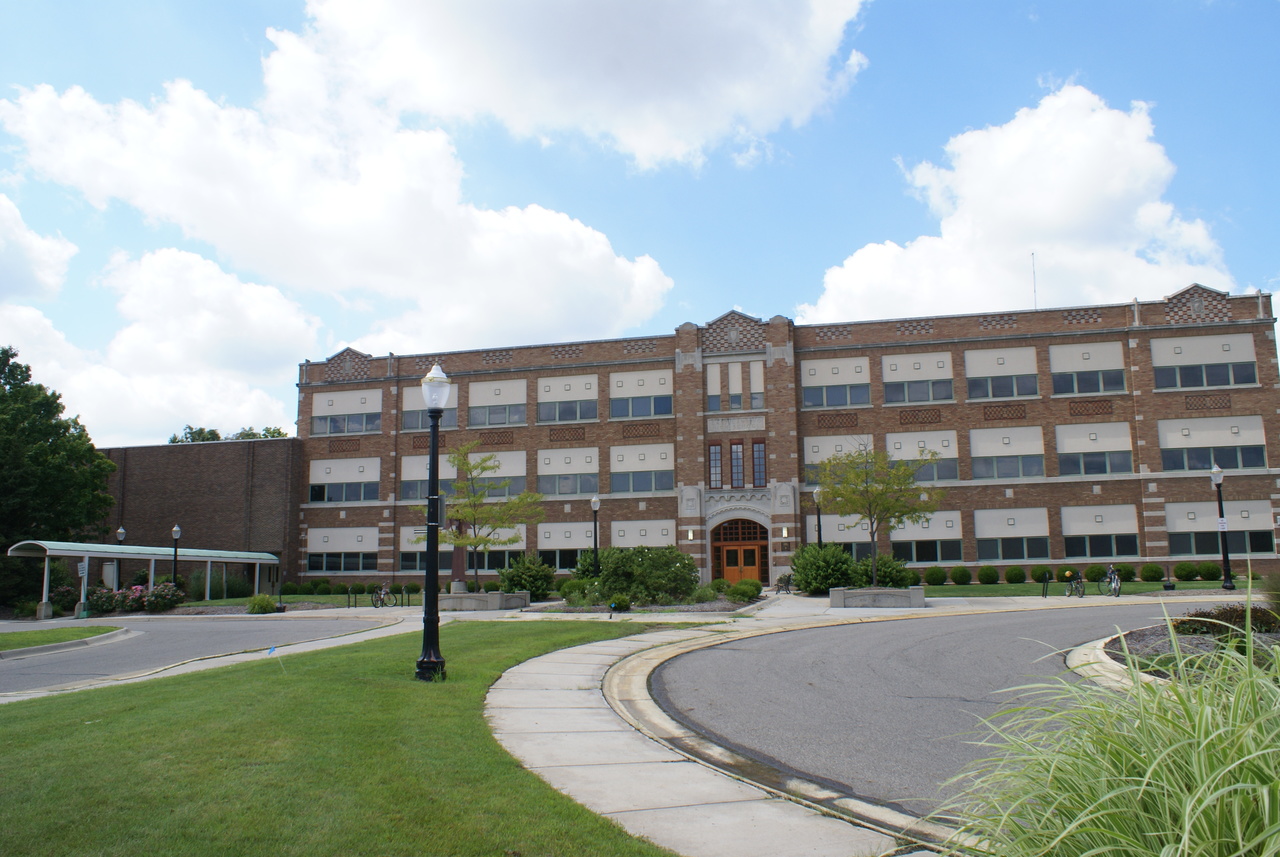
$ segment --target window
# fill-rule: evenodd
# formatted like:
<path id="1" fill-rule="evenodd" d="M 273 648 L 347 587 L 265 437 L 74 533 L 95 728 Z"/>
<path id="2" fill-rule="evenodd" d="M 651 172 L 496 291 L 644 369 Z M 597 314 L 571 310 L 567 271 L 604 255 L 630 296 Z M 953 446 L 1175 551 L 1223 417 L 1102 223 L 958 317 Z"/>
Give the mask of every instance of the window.
<path id="1" fill-rule="evenodd" d="M 1097 558 L 1138 556 L 1138 534 L 1123 534 L 1105 535 L 1071 536 L 1064 536 L 1064 550 L 1066 558 Z"/>
<path id="2" fill-rule="evenodd" d="M 538 493 L 549 496 L 558 495 L 570 495 L 593 494 L 597 493 L 599 489 L 599 480 L 597 472 L 577 474 L 541 475 L 537 478 Z"/>
<path id="3" fill-rule="evenodd" d="M 1204 532 L 1169 532 L 1169 550 L 1171 555 L 1203 555 L 1218 556 L 1221 551 L 1218 531 Z M 1227 532 L 1227 544 L 1229 553 L 1234 554 L 1259 553 L 1274 553 L 1274 536 L 1271 530 Z"/>
<path id="4" fill-rule="evenodd" d="M 505 550 L 473 551 L 469 552 L 468 570 L 490 571 L 497 572 L 508 568 L 512 562 L 525 554 L 524 549 L 518 550 Z"/>
<path id="5" fill-rule="evenodd" d="M 363 414 L 336 415 L 313 417 L 311 434 L 315 436 L 340 434 L 381 432 L 380 418 L 380 413 L 366 413 Z"/>
<path id="6" fill-rule="evenodd" d="M 470 427 L 477 427 L 507 425 L 520 425 L 526 423 L 526 404 L 501 404 L 495 405 L 472 407 L 469 410 L 468 422 Z"/>
<path id="7" fill-rule="evenodd" d="M 851 384 L 849 385 L 815 386 L 807 386 L 802 388 L 802 400 L 804 408 L 837 407 L 845 407 L 870 404 L 870 384 Z"/>
<path id="8" fill-rule="evenodd" d="M 819 482 L 821 464 L 804 464 L 805 485 L 817 485 Z"/>
<path id="9" fill-rule="evenodd" d="M 1060 476 L 1085 475 L 1101 475 L 1111 473 L 1132 473 L 1132 454 L 1129 450 L 1109 452 L 1058 453 Z"/>
<path id="10" fill-rule="evenodd" d="M 400 571 L 409 572 L 428 572 L 427 562 L 428 554 L 425 550 L 418 552 L 401 552 L 400 557 Z M 448 573 L 452 567 L 452 546 L 447 547 L 442 545 L 438 553 L 438 564 L 437 569 L 439 573 Z"/>
<path id="11" fill-rule="evenodd" d="M 406 410 L 402 416 L 402 425 L 404 431 L 427 430 L 431 427 L 427 410 Z M 440 421 L 440 428 L 457 428 L 457 407 L 444 409 Z"/>
<path id="12" fill-rule="evenodd" d="M 617 472 L 611 473 L 610 493 L 637 493 L 674 490 L 674 470 L 662 470 L 660 471 L 645 471 Z"/>
<path id="13" fill-rule="evenodd" d="M 539 423 L 554 422 L 567 422 L 597 419 L 598 405 L 597 400 L 593 399 L 556 402 L 538 402 L 538 419 Z"/>
<path id="14" fill-rule="evenodd" d="M 1048 537 L 1008 537 L 1006 538 L 980 538 L 976 540 L 978 561 L 1005 560 L 1049 559 Z"/>
<path id="15" fill-rule="evenodd" d="M 740 488 L 744 487 L 744 470 L 743 447 L 742 441 L 731 441 L 730 446 L 730 469 L 731 487 L 736 488 Z"/>
<path id="16" fill-rule="evenodd" d="M 752 448 L 753 476 L 753 485 L 756 487 L 765 487 L 767 484 L 767 471 L 766 464 L 765 445 L 764 441 L 753 441 Z"/>
<path id="17" fill-rule="evenodd" d="M 665 416 L 672 414 L 672 395 L 659 395 L 657 396 L 644 396 L 621 398 L 611 398 L 610 403 L 610 418 Z"/>
<path id="18" fill-rule="evenodd" d="M 947 539 L 943 540 L 892 541 L 893 557 L 903 562 L 932 563 L 962 561 L 962 539 Z"/>
<path id="19" fill-rule="evenodd" d="M 405 500 L 425 500 L 429 498 L 428 479 L 420 480 L 402 480 L 400 499 Z M 452 496 L 454 491 L 454 479 L 439 479 L 439 496 Z"/>
<path id="20" fill-rule="evenodd" d="M 722 488 L 722 446 L 718 443 L 708 445 L 709 488 Z"/>
<path id="21" fill-rule="evenodd" d="M 835 542 L 843 550 L 847 553 L 853 556 L 856 561 L 870 558 L 872 554 L 872 546 L 870 542 Z M 833 542 L 826 542 L 831 545 Z"/>
<path id="22" fill-rule="evenodd" d="M 1036 374 L 1026 374 L 1022 375 L 1005 375 L 982 377 L 971 377 L 967 379 L 968 387 L 968 398 L 973 399 L 1029 397 L 1038 396 L 1038 380 Z"/>
<path id="23" fill-rule="evenodd" d="M 308 553 L 308 571 L 313 572 L 338 573 L 345 572 L 378 572 L 377 552 L 353 552 L 349 553 Z"/>
<path id="24" fill-rule="evenodd" d="M 1110 393 L 1114 392 L 1121 393 L 1125 391 L 1124 371 L 1120 369 L 1052 373 L 1053 395 Z"/>
<path id="25" fill-rule="evenodd" d="M 927 380 L 896 382 L 885 382 L 884 387 L 884 403 L 947 401 L 953 401 L 953 382 L 950 378 L 939 380 Z"/>
<path id="26" fill-rule="evenodd" d="M 707 396 L 707 412 L 719 412 L 723 410 L 739 410 L 743 408 L 744 399 L 743 394 L 731 394 L 726 396 L 719 394 Z M 751 409 L 764 409 L 764 392 L 754 392 L 747 394 L 747 407 Z"/>
<path id="27" fill-rule="evenodd" d="M 1044 476 L 1044 457 L 1041 453 L 1034 455 L 1021 455 L 974 457 L 972 461 L 972 479 L 1000 479 Z"/>
<path id="28" fill-rule="evenodd" d="M 579 554 L 585 554 L 590 559 L 592 550 L 563 548 L 562 549 L 544 550 L 539 551 L 539 558 L 547 566 L 558 571 L 574 571 L 577 567 Z"/>
<path id="29" fill-rule="evenodd" d="M 942 480 L 954 480 L 959 478 L 958 471 L 958 458 L 941 458 L 934 461 L 923 464 L 917 468 L 915 476 L 917 482 L 928 482 Z"/>
<path id="30" fill-rule="evenodd" d="M 1224 470 L 1250 468 L 1266 468 L 1265 446 L 1259 445 L 1233 447 L 1205 447 L 1161 449 L 1162 466 L 1165 471 L 1194 470 L 1211 470 L 1215 463 Z"/>
<path id="31" fill-rule="evenodd" d="M 517 496 L 526 490 L 526 476 L 491 476 L 474 478 L 477 491 L 486 490 L 488 498 L 501 498 Z M 455 493 L 457 480 L 453 480 L 453 486 L 449 493 Z M 504 483 L 508 483 L 505 488 L 502 487 Z M 442 495 L 444 494 L 442 479 Z"/>
<path id="32" fill-rule="evenodd" d="M 1154 367 L 1155 385 L 1156 390 L 1244 385 L 1257 384 L 1256 364 L 1252 362 L 1241 362 Z"/>
<path id="33" fill-rule="evenodd" d="M 378 493 L 379 484 L 376 480 L 371 482 L 333 483 L 314 484 L 310 485 L 309 496 L 309 503 L 328 502 L 334 503 L 379 500 Z"/>

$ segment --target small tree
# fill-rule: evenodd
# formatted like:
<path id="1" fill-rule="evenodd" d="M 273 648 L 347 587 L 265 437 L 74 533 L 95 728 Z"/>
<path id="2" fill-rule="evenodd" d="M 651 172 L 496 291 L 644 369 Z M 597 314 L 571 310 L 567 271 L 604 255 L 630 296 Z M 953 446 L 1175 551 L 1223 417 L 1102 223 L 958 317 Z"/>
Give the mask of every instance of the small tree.
<path id="1" fill-rule="evenodd" d="M 186 425 L 181 436 L 174 434 L 169 439 L 169 444 L 188 443 L 197 443 L 217 441 L 222 440 L 220 432 L 216 429 Z"/>
<path id="2" fill-rule="evenodd" d="M 281 427 L 267 426 L 260 431 L 255 430 L 251 425 L 234 433 L 228 438 L 233 440 L 250 439 L 283 438 L 288 436 Z"/>
<path id="3" fill-rule="evenodd" d="M 821 487 L 824 511 L 842 516 L 858 516 L 869 525 L 871 541 L 871 586 L 877 586 L 878 534 L 886 528 L 890 532 L 908 523 L 924 523 L 936 509 L 944 492 L 916 483 L 916 474 L 921 466 L 935 461 L 939 457 L 936 452 L 925 451 L 915 460 L 895 460 L 886 453 L 864 446 L 853 452 L 835 454 L 819 464 L 819 483 Z"/>
<path id="4" fill-rule="evenodd" d="M 542 494 L 526 491 L 511 497 L 506 496 L 512 480 L 492 476 L 500 467 L 497 456 L 491 453 L 472 459 L 471 454 L 479 445 L 479 441 L 473 441 L 448 454 L 448 462 L 458 473 L 447 508 L 447 518 L 461 524 L 457 529 L 442 527 L 439 532 L 440 541 L 464 549 L 471 567 L 470 555 L 478 550 L 486 556 L 491 549 L 517 543 L 521 537 L 514 530 L 518 524 L 532 524 L 543 520 Z M 478 568 L 473 568 L 473 578 L 479 591 Z"/>

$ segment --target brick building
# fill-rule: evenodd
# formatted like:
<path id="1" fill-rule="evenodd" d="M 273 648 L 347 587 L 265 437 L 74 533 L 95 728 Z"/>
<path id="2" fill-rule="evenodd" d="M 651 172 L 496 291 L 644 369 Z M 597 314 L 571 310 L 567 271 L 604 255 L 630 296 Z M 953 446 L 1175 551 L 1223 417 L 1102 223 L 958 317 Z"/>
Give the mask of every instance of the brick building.
<path id="1" fill-rule="evenodd" d="M 500 462 L 499 477 L 544 494 L 545 521 L 523 529 L 513 551 L 534 550 L 564 570 L 593 545 L 591 498 L 599 494 L 599 546 L 676 545 L 693 558 L 706 577 L 775 579 L 798 546 L 815 538 L 817 521 L 807 466 L 866 443 L 904 459 L 930 449 L 940 456 L 925 478 L 949 489 L 942 508 L 927 522 L 884 535 L 880 549 L 921 565 L 975 563 L 1002 565 L 1170 561 L 1217 557 L 1218 514 L 1208 471 L 1216 461 L 1225 471 L 1226 517 L 1233 557 L 1275 568 L 1275 472 L 1268 466 L 1269 440 L 1280 436 L 1280 390 L 1270 295 L 1232 296 L 1195 284 L 1161 301 L 1049 310 L 801 326 L 782 316 L 763 321 L 732 311 L 703 326 L 685 323 L 672 335 L 432 354 L 371 356 L 352 349 L 300 367 L 298 432 L 304 481 L 287 501 L 296 529 L 284 543 L 289 574 L 383 578 L 420 570 L 428 436 L 420 379 L 438 361 L 454 386 L 441 434 L 441 479 L 450 480 L 446 452 L 474 439 Z M 823 538 L 865 553 L 869 536 L 859 521 L 823 516 Z M 491 568 L 508 558 L 496 551 Z"/>

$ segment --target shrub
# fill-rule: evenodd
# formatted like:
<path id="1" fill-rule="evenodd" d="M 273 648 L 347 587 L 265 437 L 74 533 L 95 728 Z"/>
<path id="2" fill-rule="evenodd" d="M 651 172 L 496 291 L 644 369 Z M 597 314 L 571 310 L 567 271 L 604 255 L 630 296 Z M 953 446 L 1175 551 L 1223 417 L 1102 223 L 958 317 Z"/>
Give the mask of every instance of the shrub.
<path id="1" fill-rule="evenodd" d="M 532 601 L 543 601 L 547 599 L 554 583 L 555 572 L 536 555 L 526 553 L 516 558 L 510 567 L 500 572 L 502 590 L 506 592 L 528 591 Z"/>
<path id="2" fill-rule="evenodd" d="M 1171 620 L 1177 632 L 1184 634 L 1201 634 L 1219 636 L 1243 633 L 1248 620 L 1254 632 L 1273 633 L 1280 630 L 1280 614 L 1268 607 L 1238 603 L 1216 605 L 1210 608 L 1188 611 L 1185 616 Z"/>
<path id="3" fill-rule="evenodd" d="M 710 584 L 711 588 L 717 592 L 717 594 L 723 594 L 732 584 L 728 581 L 722 578 L 712 580 Z"/>
<path id="4" fill-rule="evenodd" d="M 614 596 L 610 601 L 609 607 L 616 612 L 626 612 L 630 611 L 632 605 L 631 600 L 626 594 L 620 594 Z"/>
<path id="5" fill-rule="evenodd" d="M 821 546 L 810 543 L 799 550 L 792 556 L 793 583 L 796 588 L 811 595 L 824 595 L 832 588 L 853 586 L 853 571 L 854 563 L 851 555 L 838 544 L 826 544 Z"/>
<path id="6" fill-rule="evenodd" d="M 699 583 L 698 571 L 691 558 L 673 546 L 663 547 L 639 547 L 623 549 L 611 549 L 614 553 L 608 564 L 603 564 L 599 580 L 601 595 L 611 600 L 620 595 L 627 595 L 632 603 L 654 603 L 664 599 L 668 603 L 682 602 L 689 598 Z M 602 560 L 606 553 L 602 551 Z"/>
<path id="7" fill-rule="evenodd" d="M 481 586 L 483 592 L 488 593 L 500 591 L 502 590 L 502 585 L 500 580 L 487 580 L 482 582 Z"/>
<path id="8" fill-rule="evenodd" d="M 924 573 L 924 580 L 927 586 L 940 586 L 946 584 L 948 577 L 946 569 L 938 566 L 934 566 L 926 569 Z"/>
<path id="9" fill-rule="evenodd" d="M 321 596 L 326 595 L 330 595 L 332 591 L 332 587 L 328 584 L 322 584 L 315 586 L 313 594 Z"/>
<path id="10" fill-rule="evenodd" d="M 297 586 L 297 594 L 305 596 L 315 594 L 315 590 L 317 585 L 316 581 L 300 581 Z"/>
<path id="11" fill-rule="evenodd" d="M 922 578 L 919 570 L 914 568 L 909 568 L 905 570 L 906 582 L 906 586 L 920 586 Z"/>
<path id="12" fill-rule="evenodd" d="M 983 565 L 978 570 L 978 579 L 979 583 L 988 585 L 1000 583 L 1000 573 L 996 567 L 989 565 Z"/>
<path id="13" fill-rule="evenodd" d="M 968 568 L 964 566 L 957 566 L 952 568 L 949 575 L 952 582 L 957 585 L 967 585 L 971 583 L 971 574 Z"/>
<path id="14" fill-rule="evenodd" d="M 1222 568 L 1218 563 L 1212 562 L 1202 562 L 1197 565 L 1198 572 L 1201 579 L 1207 581 L 1212 581 L 1221 580 L 1223 576 Z"/>
<path id="15" fill-rule="evenodd" d="M 398 583 L 392 583 L 388 589 L 389 593 L 397 596 L 403 594 L 403 585 Z"/>
<path id="16" fill-rule="evenodd" d="M 88 590 L 87 601 L 88 608 L 92 613 L 101 614 L 107 614 L 115 612 L 119 609 L 119 602 L 116 591 L 95 587 Z"/>
<path id="17" fill-rule="evenodd" d="M 1154 582 L 1164 580 L 1164 570 L 1160 565 L 1153 563 L 1147 563 L 1142 566 L 1139 573 L 1141 580 L 1145 582 Z"/>
<path id="18" fill-rule="evenodd" d="M 726 598 L 735 603 L 744 603 L 752 601 L 759 594 L 759 590 L 748 585 L 754 581 L 742 580 L 730 587 L 725 593 Z"/>
<path id="19" fill-rule="evenodd" d="M 1005 569 L 1004 576 L 1006 583 L 1015 584 L 1022 584 L 1026 582 L 1027 578 L 1025 570 L 1020 566 L 1012 566 Z"/>
<path id="20" fill-rule="evenodd" d="M 170 582 L 166 582 L 157 585 L 148 593 L 145 599 L 145 610 L 154 613 L 163 612 L 179 605 L 185 600 L 185 594 Z"/>
<path id="21" fill-rule="evenodd" d="M 696 589 L 691 597 L 692 603 L 705 603 L 718 600 L 719 595 L 714 588 L 708 585 L 703 585 Z"/>
<path id="22" fill-rule="evenodd" d="M 341 582 L 331 586 L 331 594 L 338 595 L 346 595 L 350 594 L 350 585 Z"/>
<path id="23" fill-rule="evenodd" d="M 291 581 L 282 584 L 281 589 L 281 595 L 297 595 L 299 592 L 299 585 Z"/>
<path id="24" fill-rule="evenodd" d="M 570 578 L 561 582 L 559 591 L 562 597 L 568 600 L 573 597 L 577 596 L 581 596 L 588 586 L 588 581 L 583 579 L 574 579 Z"/>
<path id="25" fill-rule="evenodd" d="M 1084 572 L 1084 576 L 1087 581 L 1092 583 L 1096 583 L 1104 579 L 1107 574 L 1107 567 L 1100 564 L 1092 564 L 1087 566 Z"/>
<path id="26" fill-rule="evenodd" d="M 37 602 L 33 601 L 19 601 L 14 606 L 14 613 L 17 618 L 30 618 L 35 616 L 37 612 L 38 606 Z"/>
<path id="27" fill-rule="evenodd" d="M 276 612 L 277 608 L 275 600 L 269 595 L 265 594 L 260 594 L 250 597 L 247 607 L 247 613 L 256 615 L 265 614 L 270 614 Z"/>
<path id="28" fill-rule="evenodd" d="M 410 595 L 416 595 L 422 591 L 422 585 L 415 583 L 408 583 L 403 586 L 403 591 Z"/>
<path id="29" fill-rule="evenodd" d="M 1196 579 L 1199 573 L 1196 563 L 1192 562 L 1179 562 L 1174 566 L 1173 571 L 1174 576 L 1180 581 L 1190 581 Z"/>
<path id="30" fill-rule="evenodd" d="M 69 586 L 60 586 L 50 590 L 50 601 L 54 607 L 63 611 L 68 612 L 73 610 L 79 601 L 80 591 Z"/>
<path id="31" fill-rule="evenodd" d="M 1032 568 L 1031 573 L 1031 578 L 1033 582 L 1041 584 L 1053 578 L 1053 571 L 1048 565 L 1037 565 Z"/>
<path id="32" fill-rule="evenodd" d="M 1122 582 L 1130 582 L 1134 580 L 1135 576 L 1135 569 L 1131 564 L 1123 563 L 1114 565 L 1114 571 Z"/>
<path id="33" fill-rule="evenodd" d="M 366 584 L 359 582 L 350 584 L 349 592 L 354 595 L 366 594 Z"/>
<path id="34" fill-rule="evenodd" d="M 119 608 L 127 612 L 137 612 L 142 611 L 145 607 L 145 599 L 147 594 L 147 590 L 145 586 L 137 586 L 117 593 L 117 601 Z"/>
<path id="35" fill-rule="evenodd" d="M 876 585 L 880 587 L 893 588 L 905 588 L 909 583 L 905 563 L 891 556 L 880 555 L 875 559 L 876 571 Z M 868 557 L 854 563 L 850 586 L 857 588 L 872 586 L 872 559 Z"/>
<path id="36" fill-rule="evenodd" d="M 1076 579 L 1079 575 L 1079 570 L 1072 566 L 1061 566 L 1056 571 L 1055 575 L 1057 582 L 1062 583 Z"/>

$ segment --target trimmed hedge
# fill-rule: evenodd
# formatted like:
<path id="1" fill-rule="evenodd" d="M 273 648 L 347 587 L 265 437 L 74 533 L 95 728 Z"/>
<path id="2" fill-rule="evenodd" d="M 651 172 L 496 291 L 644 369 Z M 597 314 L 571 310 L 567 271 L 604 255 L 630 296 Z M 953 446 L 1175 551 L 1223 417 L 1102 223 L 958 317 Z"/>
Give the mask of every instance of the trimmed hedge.
<path id="1" fill-rule="evenodd" d="M 1207 581 L 1212 581 L 1221 580 L 1223 576 L 1223 572 L 1221 567 L 1218 563 L 1205 561 L 1198 564 L 1197 569 L 1201 579 Z"/>
<path id="2" fill-rule="evenodd" d="M 964 566 L 956 566 L 951 569 L 950 578 L 953 584 L 960 585 L 970 585 L 972 577 L 970 570 Z"/>
<path id="3" fill-rule="evenodd" d="M 1135 570 L 1133 565 L 1125 563 L 1121 563 L 1114 566 L 1114 570 L 1122 582 L 1132 582 L 1135 578 Z"/>
<path id="4" fill-rule="evenodd" d="M 924 573 L 924 580 L 927 586 L 940 586 L 946 584 L 948 577 L 947 570 L 938 566 L 934 566 L 926 569 Z"/>
<path id="5" fill-rule="evenodd" d="M 1196 579 L 1200 573 L 1197 564 L 1193 562 L 1178 562 L 1173 569 L 1173 575 L 1180 581 L 1191 581 Z"/>
<path id="6" fill-rule="evenodd" d="M 821 546 L 811 543 L 797 550 L 792 559 L 793 583 L 795 588 L 811 595 L 824 595 L 832 588 L 853 586 L 854 564 L 853 557 L 838 544 L 829 543 Z"/>
<path id="7" fill-rule="evenodd" d="M 978 580 L 980 584 L 989 585 L 1000 583 L 1000 573 L 996 567 L 989 565 L 983 565 L 978 570 Z"/>
<path id="8" fill-rule="evenodd" d="M 1141 580 L 1145 582 L 1155 582 L 1163 580 L 1165 575 L 1164 569 L 1160 565 L 1153 563 L 1147 563 L 1142 566 L 1139 573 Z"/>
<path id="9" fill-rule="evenodd" d="M 1037 565 L 1032 568 L 1031 573 L 1031 578 L 1033 582 L 1042 584 L 1053 577 L 1053 571 L 1048 565 Z"/>
<path id="10" fill-rule="evenodd" d="M 1096 583 L 1104 579 L 1107 574 L 1107 567 L 1100 564 L 1092 564 L 1087 566 L 1084 572 L 1085 580 L 1091 583 Z"/>
<path id="11" fill-rule="evenodd" d="M 1006 583 L 1013 584 L 1022 584 L 1026 582 L 1027 578 L 1025 570 L 1020 566 L 1012 566 L 1005 569 L 1004 576 Z"/>

